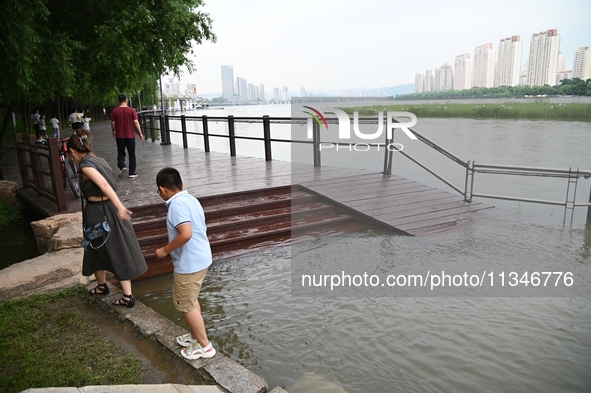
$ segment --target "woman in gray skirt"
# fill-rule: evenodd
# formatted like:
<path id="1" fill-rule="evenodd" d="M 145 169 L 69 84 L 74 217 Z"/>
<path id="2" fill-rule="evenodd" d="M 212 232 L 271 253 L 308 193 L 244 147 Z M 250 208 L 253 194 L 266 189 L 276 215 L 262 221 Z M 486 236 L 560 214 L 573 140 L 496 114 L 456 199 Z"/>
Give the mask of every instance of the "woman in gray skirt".
<path id="1" fill-rule="evenodd" d="M 104 159 L 97 157 L 92 151 L 91 142 L 92 134 L 88 131 L 83 129 L 83 124 L 79 122 L 71 125 L 75 133 L 68 139 L 67 145 L 69 154 L 79 166 L 81 174 L 80 187 L 86 202 L 84 210 L 84 227 L 88 228 L 103 221 L 105 216 L 110 229 L 109 235 L 91 241 L 90 245 L 85 248 L 82 272 L 84 276 L 95 275 L 97 286 L 89 292 L 96 295 L 107 295 L 110 291 L 106 281 L 105 271 L 111 271 L 120 282 L 123 292 L 123 297 L 112 304 L 133 307 L 135 303 L 131 288 L 131 280 L 139 276 L 147 271 L 147 266 L 138 241 L 130 221 L 131 213 L 122 203 L 116 193 L 116 185 L 111 168 Z"/>

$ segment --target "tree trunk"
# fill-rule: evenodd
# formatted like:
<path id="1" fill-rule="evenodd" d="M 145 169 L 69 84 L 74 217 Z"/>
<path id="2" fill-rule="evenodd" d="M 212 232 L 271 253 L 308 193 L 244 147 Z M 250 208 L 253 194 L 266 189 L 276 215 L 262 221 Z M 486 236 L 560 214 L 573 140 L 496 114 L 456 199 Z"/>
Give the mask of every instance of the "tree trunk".
<path id="1" fill-rule="evenodd" d="M 4 116 L 2 127 L 0 131 L 0 148 L 3 148 L 5 145 L 5 139 L 8 128 L 10 123 L 13 105 L 11 103 L 6 109 Z"/>

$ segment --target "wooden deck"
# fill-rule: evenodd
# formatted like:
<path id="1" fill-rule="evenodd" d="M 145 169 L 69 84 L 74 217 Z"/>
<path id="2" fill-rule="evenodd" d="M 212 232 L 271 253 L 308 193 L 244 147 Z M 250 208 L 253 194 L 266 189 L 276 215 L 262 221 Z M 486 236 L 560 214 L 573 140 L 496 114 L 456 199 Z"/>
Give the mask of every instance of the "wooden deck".
<path id="1" fill-rule="evenodd" d="M 136 144 L 137 168 L 138 178 L 116 177 L 118 195 L 128 208 L 163 203 L 156 191 L 155 178 L 158 171 L 165 166 L 175 167 L 182 175 L 185 188 L 198 198 L 230 194 L 292 185 L 292 173 L 296 175 L 300 185 L 312 192 L 325 197 L 344 207 L 352 209 L 364 216 L 411 235 L 419 235 L 455 226 L 458 222 L 467 219 L 473 212 L 492 207 L 478 203 L 466 204 L 460 195 L 455 195 L 397 176 L 388 176 L 363 170 L 328 167 L 316 168 L 312 166 L 281 161 L 266 162 L 262 159 L 247 157 L 231 157 L 227 154 L 214 152 L 208 153 L 192 148 L 187 149 L 174 145 L 162 146 L 159 142 L 141 141 L 137 139 Z M 92 123 L 93 149 L 97 155 L 106 159 L 117 174 L 115 142 L 111 135 L 109 122 Z M 18 194 L 29 202 L 43 217 L 58 214 L 57 207 L 47 199 L 38 197 L 31 189 L 21 189 Z M 22 184 L 15 152 L 9 152 L 3 157 L 1 165 L 4 178 Z M 66 189 L 68 212 L 80 211 L 80 202 Z"/>

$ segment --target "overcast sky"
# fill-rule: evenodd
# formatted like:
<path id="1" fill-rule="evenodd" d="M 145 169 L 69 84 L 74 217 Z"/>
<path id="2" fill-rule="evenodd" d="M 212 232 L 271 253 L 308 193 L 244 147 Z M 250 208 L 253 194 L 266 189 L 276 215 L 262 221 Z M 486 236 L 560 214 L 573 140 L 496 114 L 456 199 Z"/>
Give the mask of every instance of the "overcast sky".
<path id="1" fill-rule="evenodd" d="M 221 92 L 221 65 L 233 65 L 234 77 L 242 77 L 254 85 L 264 84 L 267 93 L 275 87 L 287 86 L 291 92 L 299 92 L 300 86 L 310 90 L 332 90 L 385 87 L 414 82 L 415 73 L 439 67 L 445 62 L 453 66 L 455 56 L 464 53 L 473 53 L 476 46 L 491 41 L 497 50 L 500 39 L 519 34 L 524 44 L 522 63 L 527 61 L 532 33 L 556 28 L 561 38 L 561 52 L 565 55 L 568 70 L 572 67 L 573 53 L 579 46 L 591 46 L 591 0 L 499 0 L 495 1 L 453 0 L 428 1 L 424 0 L 406 1 L 369 0 L 361 1 L 309 0 L 288 1 L 284 0 L 207 0 L 203 10 L 213 17 L 213 30 L 218 38 L 217 44 L 207 43 L 195 47 L 195 63 L 197 71 L 190 75 L 186 73 L 181 77 L 182 89 L 186 83 L 196 83 L 198 94 Z"/>

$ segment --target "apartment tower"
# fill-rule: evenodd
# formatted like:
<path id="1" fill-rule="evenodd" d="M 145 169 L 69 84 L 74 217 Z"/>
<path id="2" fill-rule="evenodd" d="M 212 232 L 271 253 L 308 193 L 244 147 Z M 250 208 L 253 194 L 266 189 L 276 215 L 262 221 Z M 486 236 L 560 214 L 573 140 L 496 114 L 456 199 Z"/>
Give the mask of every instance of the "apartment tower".
<path id="1" fill-rule="evenodd" d="M 234 87 L 233 66 L 221 66 L 222 86 L 222 98 L 226 100 L 233 100 L 234 92 Z"/>
<path id="2" fill-rule="evenodd" d="M 466 54 L 458 55 L 455 59 L 454 69 L 453 90 L 459 90 L 470 89 L 472 86 L 472 61 L 470 53 L 464 53 Z"/>
<path id="3" fill-rule="evenodd" d="M 519 85 L 522 51 L 522 43 L 518 35 L 499 40 L 500 41 L 495 76 L 495 86 L 515 86 Z"/>
<path id="4" fill-rule="evenodd" d="M 555 85 L 558 68 L 558 62 L 560 43 L 560 37 L 556 29 L 552 29 L 542 32 L 533 34 L 530 46 L 528 77 L 528 86 L 534 86 Z"/>
<path id="5" fill-rule="evenodd" d="M 476 47 L 474 57 L 474 65 L 472 83 L 472 87 L 494 87 L 495 52 L 492 43 L 487 43 Z"/>
<path id="6" fill-rule="evenodd" d="M 579 78 L 585 80 L 591 78 L 591 51 L 589 47 L 579 47 L 579 49 L 574 52 L 574 57 L 572 71 L 572 78 Z"/>

